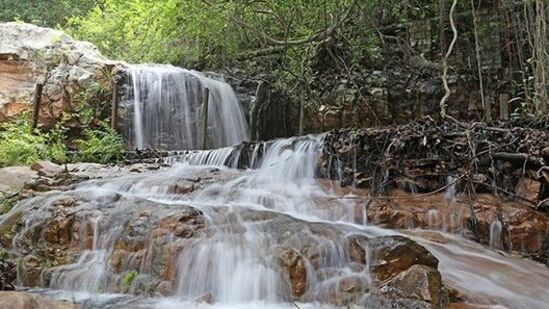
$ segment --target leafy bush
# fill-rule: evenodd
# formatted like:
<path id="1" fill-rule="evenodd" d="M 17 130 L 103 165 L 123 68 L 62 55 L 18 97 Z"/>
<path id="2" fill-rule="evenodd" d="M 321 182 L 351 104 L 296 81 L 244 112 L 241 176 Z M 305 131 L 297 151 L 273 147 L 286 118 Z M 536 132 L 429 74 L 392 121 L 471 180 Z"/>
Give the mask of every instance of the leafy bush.
<path id="1" fill-rule="evenodd" d="M 48 133 L 43 133 L 38 130 L 32 128 L 31 124 L 25 119 L 21 118 L 0 126 L 0 166 L 21 165 L 27 165 L 39 160 L 51 160 L 62 164 L 66 159 L 66 147 L 64 143 L 65 134 L 60 124 Z"/>
<path id="2" fill-rule="evenodd" d="M 96 129 L 94 128 L 86 128 L 83 133 L 84 135 L 84 139 L 77 140 L 79 151 L 78 160 L 86 162 L 93 162 L 106 164 L 107 163 L 117 162 L 122 159 L 124 152 L 124 141 L 122 137 L 105 123 L 101 123 L 101 127 Z"/>
<path id="3" fill-rule="evenodd" d="M 67 148 L 65 143 L 66 137 L 66 129 L 61 121 L 57 124 L 48 132 L 43 132 L 32 128 L 31 124 L 24 118 L 21 118 L 5 124 L 0 125 L 0 166 L 29 165 L 40 160 L 49 160 L 60 164 L 68 162 Z M 120 161 L 123 156 L 125 147 L 123 138 L 106 124 L 102 122 L 100 128 L 88 128 L 83 131 L 84 138 L 76 141 L 79 148 L 78 155 L 69 161 L 80 161 L 102 163 L 110 163 Z"/>

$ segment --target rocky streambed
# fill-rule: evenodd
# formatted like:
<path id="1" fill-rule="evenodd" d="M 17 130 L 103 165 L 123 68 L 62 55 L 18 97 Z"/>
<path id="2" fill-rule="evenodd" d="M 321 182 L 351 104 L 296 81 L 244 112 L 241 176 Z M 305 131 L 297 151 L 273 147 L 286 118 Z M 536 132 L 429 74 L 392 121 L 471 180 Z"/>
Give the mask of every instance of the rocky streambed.
<path id="1" fill-rule="evenodd" d="M 436 308 L 448 306 L 483 305 L 502 305 L 514 308 L 543 308 L 548 301 L 544 288 L 549 282 L 549 270 L 541 264 L 513 256 L 508 252 L 533 252 L 542 260 L 544 242 L 526 236 L 547 233 L 547 217 L 512 201 L 503 202 L 491 195 L 479 196 L 471 208 L 450 185 L 444 191 L 422 197 L 397 188 L 387 192 L 385 198 L 372 198 L 368 189 L 340 185 L 340 181 L 316 180 L 317 162 L 322 162 L 321 139 L 281 140 L 263 148 L 261 157 L 250 155 L 255 170 L 239 170 L 222 166 L 231 155 L 231 151 L 212 151 L 195 154 L 184 163 L 138 164 L 122 167 L 91 165 L 73 165 L 58 169 L 35 166 L 40 177 L 26 183 L 23 200 L 0 219 L 0 243 L 4 249 L 1 264 L 3 287 L 21 289 L 53 299 L 67 300 L 83 307 L 137 308 L 204 307 L 223 308 L 238 307 L 307 308 L 353 306 L 371 308 Z M 478 239 L 484 246 L 463 238 L 474 239 L 469 228 L 471 209 L 475 212 Z M 514 224 L 495 225 L 496 219 Z"/>

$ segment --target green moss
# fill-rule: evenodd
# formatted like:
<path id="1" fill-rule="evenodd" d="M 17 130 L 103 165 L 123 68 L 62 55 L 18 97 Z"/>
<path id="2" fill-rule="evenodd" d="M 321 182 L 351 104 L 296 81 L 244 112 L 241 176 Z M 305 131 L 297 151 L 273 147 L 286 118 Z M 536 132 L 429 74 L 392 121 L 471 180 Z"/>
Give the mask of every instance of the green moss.
<path id="1" fill-rule="evenodd" d="M 129 288 L 137 276 L 139 274 L 135 271 L 131 271 L 127 273 L 126 273 L 123 278 L 121 282 L 122 286 L 125 288 Z"/>
<path id="2" fill-rule="evenodd" d="M 15 204 L 15 202 L 11 199 L 0 200 L 0 215 L 6 214 L 7 213 L 12 209 Z"/>

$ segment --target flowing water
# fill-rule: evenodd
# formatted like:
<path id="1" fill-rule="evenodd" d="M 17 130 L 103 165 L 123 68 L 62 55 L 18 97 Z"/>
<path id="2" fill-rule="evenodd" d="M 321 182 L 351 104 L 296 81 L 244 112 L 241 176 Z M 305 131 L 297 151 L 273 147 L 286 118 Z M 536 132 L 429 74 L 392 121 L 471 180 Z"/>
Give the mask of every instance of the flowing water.
<path id="1" fill-rule="evenodd" d="M 163 149 L 167 150 L 198 149 L 202 147 L 202 135 L 203 127 L 202 118 L 205 89 L 209 88 L 209 97 L 207 133 L 207 148 L 216 148 L 235 145 L 249 138 L 247 126 L 244 113 L 231 86 L 222 81 L 207 77 L 202 73 L 168 65 L 148 64 L 129 66 L 131 89 L 129 96 L 124 103 L 131 115 L 127 115 L 124 120 L 124 125 L 127 137 L 132 147 L 140 149 Z"/>
<path id="2" fill-rule="evenodd" d="M 370 237 L 403 234 L 416 240 L 441 260 L 439 266 L 444 282 L 469 296 L 471 301 L 483 304 L 499 304 L 513 308 L 546 308 L 549 301 L 546 289 L 549 284 L 549 270 L 542 265 L 496 252 L 458 236 L 434 231 L 395 231 L 367 225 L 363 216 L 356 216 L 357 209 L 366 209 L 364 202 L 337 195 L 314 178 L 321 152 L 322 136 L 309 136 L 302 138 L 284 139 L 256 145 L 247 165 L 257 168 L 238 172 L 231 168 L 238 160 L 238 150 L 231 148 L 179 154 L 172 159 L 173 167 L 142 173 L 89 181 L 66 193 L 52 192 L 21 203 L 16 209 L 55 204 L 60 195 L 78 197 L 79 203 L 76 220 L 81 223 L 80 234 L 92 236 L 92 243 L 73 264 L 52 268 L 48 273 L 50 289 L 38 291 L 50 297 L 80 301 L 88 308 L 294 308 L 277 259 L 292 253 L 289 248 L 309 245 L 317 259 L 304 261 L 308 285 L 303 291 L 303 303 L 294 304 L 300 308 L 331 308 L 325 304 L 327 291 L 336 290 L 342 279 L 353 278 L 359 287 L 370 284 L 369 268 L 354 267 L 345 248 L 348 235 L 360 234 Z M 172 257 L 174 266 L 169 272 L 174 279 L 173 297 L 153 297 L 145 298 L 105 292 L 117 291 L 122 276 L 114 270 L 112 259 L 120 246 L 120 240 L 142 234 L 145 250 L 145 257 L 133 252 L 120 260 L 120 269 L 137 269 L 137 277 L 129 287 L 129 292 L 138 292 L 152 281 L 151 275 L 166 256 L 163 252 L 179 247 L 184 249 Z M 150 218 L 167 218 L 188 206 L 201 211 L 206 229 L 200 236 L 181 239 L 165 236 L 161 242 L 150 235 L 161 233 Z M 216 179 L 184 195 L 174 194 L 174 185 L 182 181 L 191 182 L 217 173 Z M 25 231 L 31 233 L 40 220 L 48 220 L 48 214 L 35 211 L 27 217 Z M 213 304 L 194 301 L 205 297 L 213 297 Z M 183 230 L 182 235 L 194 235 L 194 230 Z"/>
<path id="3" fill-rule="evenodd" d="M 490 225 L 490 236 L 489 243 L 490 247 L 497 249 L 502 249 L 501 239 L 502 233 L 502 222 L 497 218 L 495 218 L 493 222 Z"/>

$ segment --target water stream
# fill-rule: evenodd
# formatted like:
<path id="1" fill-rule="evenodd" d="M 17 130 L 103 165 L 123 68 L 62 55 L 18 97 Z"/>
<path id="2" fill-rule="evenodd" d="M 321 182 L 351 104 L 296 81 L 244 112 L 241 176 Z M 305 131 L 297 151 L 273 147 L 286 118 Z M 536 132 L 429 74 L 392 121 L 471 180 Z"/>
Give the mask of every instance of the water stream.
<path id="1" fill-rule="evenodd" d="M 529 260 L 519 259 L 500 252 L 496 252 L 461 237 L 439 231 L 389 230 L 367 224 L 356 211 L 365 208 L 364 201 L 347 199 L 314 179 L 322 145 L 322 136 L 309 136 L 305 138 L 284 139 L 258 145 L 249 163 L 257 168 L 238 172 L 226 165 L 234 150 L 230 148 L 174 156 L 171 168 L 86 182 L 62 195 L 79 196 L 78 217 L 84 227 L 92 229 L 93 244 L 74 263 L 54 268 L 49 273 L 49 289 L 38 292 L 52 297 L 79 301 L 88 307 L 141 308 L 292 308 L 288 287 L 277 260 L 294 252 L 288 248 L 308 246 L 314 251 L 315 260 L 305 259 L 302 264 L 307 276 L 307 287 L 294 286 L 303 296 L 299 308 L 328 308 L 326 296 L 351 277 L 357 286 L 367 286 L 371 282 L 369 268 L 354 265 L 346 250 L 347 236 L 356 234 L 374 237 L 389 235 L 405 235 L 414 239 L 434 254 L 440 260 L 439 269 L 446 284 L 458 289 L 476 303 L 507 306 L 511 308 L 546 308 L 549 300 L 546 289 L 549 284 L 549 269 Z M 147 286 L 156 267 L 163 262 L 165 250 L 185 249 L 172 256 L 174 265 L 165 276 L 173 278 L 172 297 L 139 297 L 109 292 L 117 290 L 122 276 L 114 270 L 112 259 L 121 245 L 119 241 L 133 234 L 144 235 L 145 256 L 140 256 L 140 251 L 124 256 L 117 268 L 136 269 L 137 276 L 129 288 L 129 292 L 135 292 Z M 164 236 L 161 242 L 149 235 L 161 233 L 152 223 L 155 216 L 166 219 L 189 206 L 200 211 L 205 221 L 192 224 L 207 226 L 200 237 L 193 237 L 195 230 L 176 230 L 183 239 Z M 218 175 L 215 180 L 187 194 L 174 194 L 174 183 L 202 178 L 212 173 Z M 16 208 L 22 209 L 55 203 L 61 192 L 51 192 L 20 204 Z M 26 231 L 31 232 L 44 213 L 27 222 Z M 213 304 L 194 301 L 202 298 L 213 298 Z"/>

